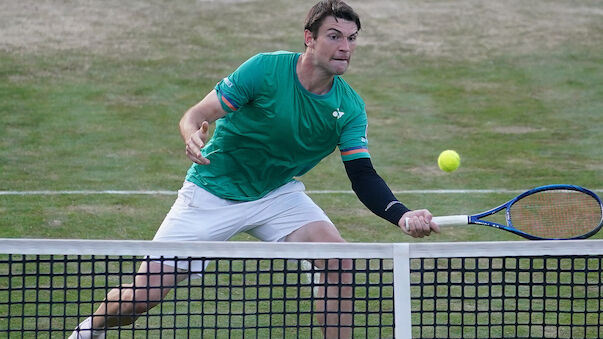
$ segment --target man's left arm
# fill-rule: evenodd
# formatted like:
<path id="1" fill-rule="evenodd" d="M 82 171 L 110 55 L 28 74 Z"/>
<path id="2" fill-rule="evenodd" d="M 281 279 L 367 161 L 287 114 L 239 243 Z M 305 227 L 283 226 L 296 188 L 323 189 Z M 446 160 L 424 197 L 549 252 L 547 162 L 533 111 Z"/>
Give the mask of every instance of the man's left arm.
<path id="1" fill-rule="evenodd" d="M 354 160 L 344 161 L 346 172 L 352 184 L 352 188 L 362 203 L 370 210 L 377 215 L 400 227 L 402 231 L 414 237 L 421 237 L 430 235 L 431 232 L 439 232 L 439 226 L 433 222 L 431 213 L 427 209 L 415 210 L 410 210 L 405 205 L 398 201 L 383 179 L 376 172 L 369 158 L 359 158 Z M 405 227 L 408 223 L 408 229 Z"/>

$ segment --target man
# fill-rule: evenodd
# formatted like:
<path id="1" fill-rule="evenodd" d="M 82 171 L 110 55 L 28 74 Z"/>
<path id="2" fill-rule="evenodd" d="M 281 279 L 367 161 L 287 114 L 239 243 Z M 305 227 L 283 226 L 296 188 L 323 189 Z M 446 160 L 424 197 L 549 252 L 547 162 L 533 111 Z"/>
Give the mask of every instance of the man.
<path id="1" fill-rule="evenodd" d="M 361 25 L 358 16 L 351 7 L 339 0 L 323 0 L 311 8 L 306 19 L 304 34 L 305 53 L 278 52 L 258 54 L 245 62 L 233 73 L 219 82 L 205 98 L 185 112 L 180 122 L 180 131 L 186 146 L 186 154 L 193 162 L 177 200 L 154 237 L 155 241 L 212 240 L 226 240 L 241 232 L 246 232 L 264 241 L 319 242 L 345 242 L 326 214 L 304 193 L 304 185 L 293 178 L 304 174 L 338 147 L 353 188 L 359 198 L 371 211 L 398 226 L 406 233 L 414 237 L 421 237 L 440 230 L 428 210 L 410 210 L 397 200 L 371 164 L 366 135 L 367 119 L 363 101 L 341 77 L 348 68 Z M 103 329 L 131 323 L 141 314 L 158 304 L 171 288 L 187 277 L 185 266 L 176 268 L 167 263 L 148 261 L 141 265 L 134 283 L 135 289 L 127 286 L 112 290 L 93 316 L 85 320 L 72 334 L 72 338 L 104 338 Z M 328 338 L 344 338 L 352 336 L 351 305 L 333 298 L 317 298 L 316 312 Z M 317 262 L 321 269 L 328 265 L 329 273 L 323 278 L 334 284 L 326 291 L 319 291 L 319 295 L 349 297 L 352 292 L 349 274 L 337 274 L 337 270 L 351 268 L 351 261 L 338 261 Z M 216 122 L 213 137 L 208 141 L 209 124 Z M 337 287 L 339 278 L 344 281 L 341 288 Z"/>

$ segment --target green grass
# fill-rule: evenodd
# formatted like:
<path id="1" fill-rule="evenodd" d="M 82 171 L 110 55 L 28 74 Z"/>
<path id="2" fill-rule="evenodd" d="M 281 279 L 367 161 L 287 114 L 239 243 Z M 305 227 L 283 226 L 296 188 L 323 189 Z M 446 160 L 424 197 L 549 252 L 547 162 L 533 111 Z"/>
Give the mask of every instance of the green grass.
<path id="1" fill-rule="evenodd" d="M 567 183 L 603 190 L 603 149 L 600 142 L 603 122 L 603 59 L 601 2 L 593 0 L 581 1 L 579 7 L 571 0 L 491 3 L 465 0 L 454 4 L 439 1 L 403 3 L 383 1 L 353 2 L 364 20 L 358 47 L 345 78 L 365 100 L 369 117 L 370 154 L 378 172 L 394 190 L 431 189 L 525 189 L 550 183 Z M 80 1 L 30 4 L 26 1 L 9 0 L 0 16 L 5 24 L 0 38 L 0 191 L 61 190 L 178 190 L 189 164 L 176 126 L 183 112 L 209 92 L 215 83 L 256 52 L 279 50 L 301 51 L 303 19 L 309 6 L 306 2 L 274 1 L 141 1 L 92 3 Z M 0 238 L 151 239 L 176 196 L 111 195 L 0 196 Z M 312 194 L 312 198 L 327 212 L 348 242 L 496 241 L 521 240 L 512 234 L 476 226 L 443 230 L 441 234 L 414 240 L 371 213 L 351 194 Z M 437 215 L 478 212 L 513 198 L 511 194 L 400 194 L 399 199 L 412 208 L 427 208 Z M 338 153 L 334 153 L 301 179 L 309 190 L 350 190 Z M 456 149 L 463 157 L 460 169 L 449 175 L 438 170 L 435 157 L 444 149 Z M 238 235 L 235 240 L 254 240 L 246 235 Z"/>

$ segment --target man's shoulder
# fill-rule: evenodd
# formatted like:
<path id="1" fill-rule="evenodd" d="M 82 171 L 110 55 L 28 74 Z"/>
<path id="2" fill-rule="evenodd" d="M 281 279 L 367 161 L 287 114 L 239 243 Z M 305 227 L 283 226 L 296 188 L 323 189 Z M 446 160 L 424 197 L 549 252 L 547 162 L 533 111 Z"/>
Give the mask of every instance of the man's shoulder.
<path id="1" fill-rule="evenodd" d="M 277 62 L 283 60 L 293 60 L 299 53 L 287 51 L 275 51 L 271 52 L 265 52 L 259 53 L 251 57 L 250 60 L 256 60 L 266 62 Z"/>
<path id="2" fill-rule="evenodd" d="M 338 86 L 339 90 L 345 98 L 345 102 L 351 103 L 355 105 L 363 108 L 365 104 L 361 96 L 354 90 L 352 86 L 347 83 L 341 76 L 337 76 L 337 81 L 336 85 Z"/>
<path id="3" fill-rule="evenodd" d="M 295 61 L 299 53 L 284 51 L 276 51 L 274 52 L 264 52 L 256 54 L 248 59 L 245 63 L 247 69 L 251 69 L 256 70 L 256 73 L 261 72 L 261 76 L 257 73 L 256 76 L 261 77 L 281 76 L 288 73 L 283 71 L 291 68 Z"/>
<path id="4" fill-rule="evenodd" d="M 267 52 L 259 53 L 260 55 L 273 56 L 294 56 L 300 53 L 296 52 L 294 52 L 282 50 L 277 50 L 279 51 Z"/>

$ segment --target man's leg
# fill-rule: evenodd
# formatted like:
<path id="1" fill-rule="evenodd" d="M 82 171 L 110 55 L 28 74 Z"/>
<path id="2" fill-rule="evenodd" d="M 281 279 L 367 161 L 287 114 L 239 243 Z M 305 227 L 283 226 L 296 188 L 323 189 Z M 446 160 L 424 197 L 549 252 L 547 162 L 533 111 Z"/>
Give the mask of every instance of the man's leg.
<path id="1" fill-rule="evenodd" d="M 352 305 L 353 289 L 352 283 L 353 281 L 352 273 L 342 273 L 352 268 L 352 259 L 331 259 L 326 261 L 318 260 L 313 263 L 320 269 L 326 269 L 327 273 L 321 275 L 320 284 L 316 301 L 316 316 L 319 323 L 325 326 L 324 338 L 351 338 L 352 334 L 353 304 Z M 291 242 L 345 242 L 337 230 L 330 222 L 322 221 L 318 221 L 307 224 L 288 235 L 285 240 Z M 326 278 L 328 283 L 326 290 L 323 285 Z"/>
<path id="2" fill-rule="evenodd" d="M 94 338 L 92 330 L 96 332 L 96 337 L 104 338 L 104 329 L 131 324 L 142 314 L 160 303 L 161 301 L 178 282 L 188 277 L 188 274 L 178 274 L 172 266 L 163 265 L 157 262 L 150 261 L 142 263 L 132 284 L 123 285 L 110 291 L 105 300 L 91 317 L 80 324 L 70 337 L 70 339 L 79 339 Z"/>
<path id="3" fill-rule="evenodd" d="M 178 193 L 178 197 L 154 236 L 153 241 L 224 241 L 234 234 L 241 231 L 236 227 L 244 227 L 249 215 L 249 209 L 245 208 L 246 204 L 238 204 L 232 201 L 219 198 L 190 182 L 184 182 Z M 75 331 L 71 338 L 90 338 L 91 332 L 90 328 L 102 330 L 111 327 L 133 323 L 139 316 L 158 304 L 175 285 L 182 280 L 190 276 L 183 271 L 175 272 L 173 266 L 163 265 L 152 261 L 141 265 L 133 283 L 116 288 L 109 292 L 106 299 L 93 315 L 80 324 L 83 331 Z M 202 271 L 207 262 L 193 262 L 191 266 L 184 269 L 198 272 Z"/>

